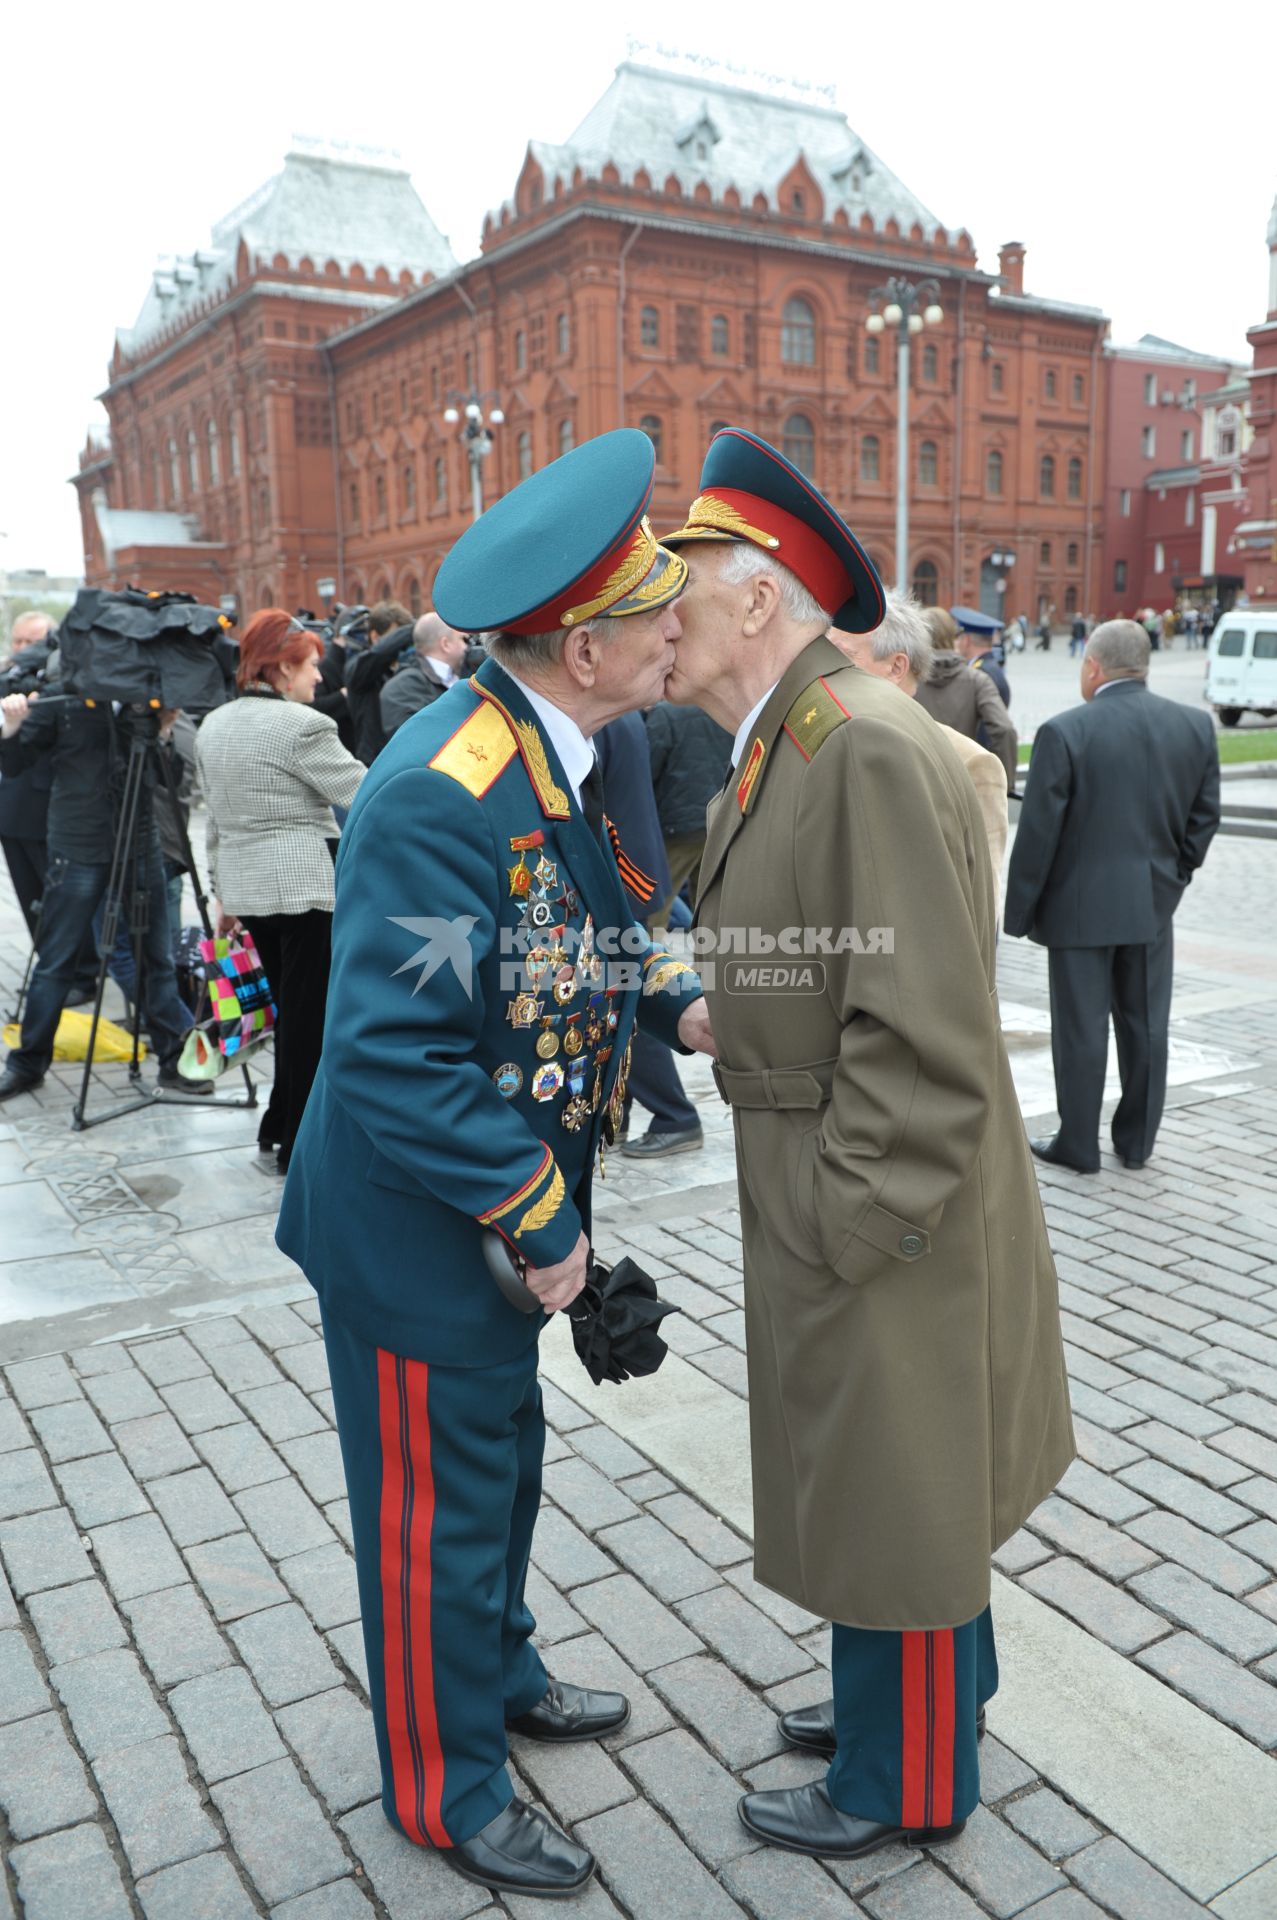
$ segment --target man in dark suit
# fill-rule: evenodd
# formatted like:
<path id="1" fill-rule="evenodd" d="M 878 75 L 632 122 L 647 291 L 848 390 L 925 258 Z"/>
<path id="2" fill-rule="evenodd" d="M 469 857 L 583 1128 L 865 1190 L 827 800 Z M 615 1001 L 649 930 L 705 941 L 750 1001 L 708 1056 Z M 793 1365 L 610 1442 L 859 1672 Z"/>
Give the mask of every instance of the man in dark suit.
<path id="1" fill-rule="evenodd" d="M 434 612 L 419 616 L 412 631 L 413 654 L 383 684 L 380 694 L 380 712 L 382 728 L 387 738 L 391 737 L 406 720 L 439 697 L 462 674 L 467 648 L 466 637 L 454 631 Z"/>
<path id="2" fill-rule="evenodd" d="M 1054 1137 L 1030 1142 L 1038 1158 L 1085 1173 L 1099 1170 L 1099 1127 L 1111 1015 L 1123 1092 L 1112 1122 L 1113 1146 L 1126 1168 L 1142 1168 L 1152 1151 L 1164 1104 L 1173 967 L 1171 916 L 1219 825 L 1219 766 L 1214 731 L 1207 713 L 1148 692 L 1149 639 L 1137 622 L 1116 619 L 1097 628 L 1086 645 L 1080 670 L 1083 703 L 1039 727 L 1009 870 L 1004 928 L 1012 936 L 1027 934 L 1049 949 L 1052 1040 L 1060 1129 Z"/>

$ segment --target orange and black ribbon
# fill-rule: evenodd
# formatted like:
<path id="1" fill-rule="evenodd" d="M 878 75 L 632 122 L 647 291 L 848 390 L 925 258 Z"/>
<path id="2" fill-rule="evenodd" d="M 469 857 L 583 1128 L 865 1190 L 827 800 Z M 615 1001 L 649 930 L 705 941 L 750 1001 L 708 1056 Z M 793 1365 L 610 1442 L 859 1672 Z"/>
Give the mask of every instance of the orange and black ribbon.
<path id="1" fill-rule="evenodd" d="M 622 882 L 641 907 L 649 905 L 656 889 L 656 881 L 641 869 L 624 853 L 617 830 L 611 820 L 605 816 L 605 823 Z"/>

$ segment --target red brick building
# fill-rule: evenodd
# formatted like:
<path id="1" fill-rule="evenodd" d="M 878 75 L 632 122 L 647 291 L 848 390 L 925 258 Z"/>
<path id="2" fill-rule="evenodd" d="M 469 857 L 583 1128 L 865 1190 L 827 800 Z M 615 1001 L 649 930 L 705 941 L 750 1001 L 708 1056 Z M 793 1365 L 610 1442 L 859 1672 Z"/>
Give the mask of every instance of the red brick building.
<path id="1" fill-rule="evenodd" d="M 1277 604 L 1277 197 L 1268 224 L 1269 269 L 1266 318 L 1247 333 L 1254 357 L 1250 373 L 1246 444 L 1242 452 L 1240 481 L 1244 496 L 1244 515 L 1235 527 L 1230 544 L 1234 561 L 1243 575 L 1245 593 L 1252 603 Z"/>
<path id="2" fill-rule="evenodd" d="M 621 423 L 644 427 L 658 448 L 653 522 L 675 525 L 696 489 L 705 441 L 721 421 L 748 425 L 780 445 L 832 495 L 889 579 L 894 577 L 895 343 L 864 328 L 887 276 L 937 280 L 944 321 L 915 340 L 911 368 L 910 579 L 923 598 L 1036 615 L 1092 606 L 1101 582 L 1104 317 L 1094 309 L 1041 300 L 1023 291 L 1024 246 L 1004 247 L 998 277 L 979 271 L 969 235 L 950 232 L 857 136 L 826 93 L 767 93 L 633 58 L 563 146 L 531 142 L 511 199 L 486 220 L 479 257 L 457 268 L 402 173 L 365 168 L 401 215 L 358 228 L 358 167 L 349 160 L 290 155 L 280 178 L 214 232 L 215 263 L 183 262 L 179 291 L 150 296 L 138 326 L 118 344 L 107 394 L 111 447 L 86 449 L 79 486 L 89 579 L 187 583 L 200 593 L 234 593 L 240 605 L 315 603 L 324 575 L 347 601 L 393 593 L 414 608 L 426 604 L 438 564 L 471 515 L 468 457 L 444 408 L 470 397 L 505 414 L 480 473 L 488 501 L 572 444 Z M 301 168 L 309 191 L 279 196 Z M 308 177 L 326 166 L 331 194 Z"/>

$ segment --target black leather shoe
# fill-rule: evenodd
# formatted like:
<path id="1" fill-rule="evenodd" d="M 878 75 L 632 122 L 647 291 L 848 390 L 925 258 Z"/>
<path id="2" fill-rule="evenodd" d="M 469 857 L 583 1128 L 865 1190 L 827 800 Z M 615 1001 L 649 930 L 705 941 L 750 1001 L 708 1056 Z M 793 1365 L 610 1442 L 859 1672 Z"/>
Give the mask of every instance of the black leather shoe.
<path id="1" fill-rule="evenodd" d="M 187 1078 L 181 1074 L 176 1063 L 160 1066 L 156 1084 L 161 1088 L 175 1090 L 187 1095 L 206 1096 L 213 1094 L 213 1086 L 211 1081 Z"/>
<path id="2" fill-rule="evenodd" d="M 807 1708 L 791 1710 L 779 1717 L 779 1732 L 789 1745 L 832 1759 L 837 1751 L 834 1727 L 834 1701 L 830 1699 Z M 979 1707 L 976 1717 L 977 1740 L 983 1738 L 985 1731 L 985 1708 Z"/>
<path id="3" fill-rule="evenodd" d="M 1147 1164 L 1146 1160 L 1142 1159 L 1130 1159 L 1120 1155 L 1124 1169 L 1129 1170 L 1142 1170 Z"/>
<path id="4" fill-rule="evenodd" d="M 746 1828 L 765 1842 L 792 1851 L 826 1858 L 858 1858 L 898 1841 L 917 1846 L 936 1844 L 957 1838 L 966 1825 L 965 1819 L 948 1826 L 911 1828 L 867 1820 L 841 1812 L 830 1799 L 822 1781 L 814 1781 L 803 1787 L 746 1794 L 738 1804 L 739 1817 Z"/>
<path id="5" fill-rule="evenodd" d="M 1058 1136 L 1032 1138 L 1029 1142 L 1032 1153 L 1039 1159 L 1048 1164 L 1065 1167 L 1081 1174 L 1092 1174 L 1100 1171 L 1098 1159 L 1094 1165 L 1082 1165 L 1068 1158 L 1057 1150 Z"/>
<path id="6" fill-rule="evenodd" d="M 32 1078 L 15 1073 L 12 1069 L 6 1068 L 0 1076 L 0 1102 L 34 1090 L 42 1084 L 44 1076 Z"/>
<path id="7" fill-rule="evenodd" d="M 633 1140 L 627 1140 L 621 1151 L 628 1157 L 654 1157 L 698 1149 L 705 1143 L 702 1127 L 698 1123 L 695 1127 L 673 1130 L 659 1131 L 649 1128 L 647 1132 Z"/>
<path id="8" fill-rule="evenodd" d="M 541 1700 L 525 1713 L 506 1722 L 507 1730 L 538 1741 L 566 1743 L 596 1738 L 623 1727 L 630 1717 L 630 1704 L 624 1694 L 583 1689 L 568 1683 L 552 1680 Z"/>
<path id="9" fill-rule="evenodd" d="M 590 1880 L 595 1868 L 594 1856 L 560 1830 L 545 1814 L 517 1798 L 472 1838 L 439 1852 L 461 1876 L 500 1893 L 565 1898 L 577 1893 Z"/>

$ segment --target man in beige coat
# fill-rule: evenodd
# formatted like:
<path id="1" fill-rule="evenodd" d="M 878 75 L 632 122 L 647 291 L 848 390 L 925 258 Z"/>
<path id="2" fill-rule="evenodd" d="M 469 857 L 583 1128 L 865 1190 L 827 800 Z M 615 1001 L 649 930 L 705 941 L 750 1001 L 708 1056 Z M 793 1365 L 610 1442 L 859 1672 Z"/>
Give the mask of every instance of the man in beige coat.
<path id="1" fill-rule="evenodd" d="M 976 793 L 944 736 L 912 700 L 844 662 L 825 630 L 869 631 L 883 614 L 878 577 L 839 515 L 774 448 L 737 428 L 713 439 L 685 529 L 670 538 L 690 564 L 680 642 L 666 697 L 700 705 L 734 735 L 734 769 L 710 816 L 696 912 L 719 946 L 705 983 L 720 1057 L 715 1076 L 734 1113 L 743 1227 L 757 1578 L 833 1623 L 833 1700 L 782 1718 L 785 1736 L 831 1756 L 828 1776 L 806 1787 L 745 1795 L 741 1818 L 759 1838 L 801 1852 L 854 1858 L 898 1839 L 952 1839 L 978 1802 L 977 1714 L 995 1687 L 989 1558 L 1051 1489 L 1074 1455 L 1053 1263 L 998 1018 L 994 973 L 994 889 Z"/>

